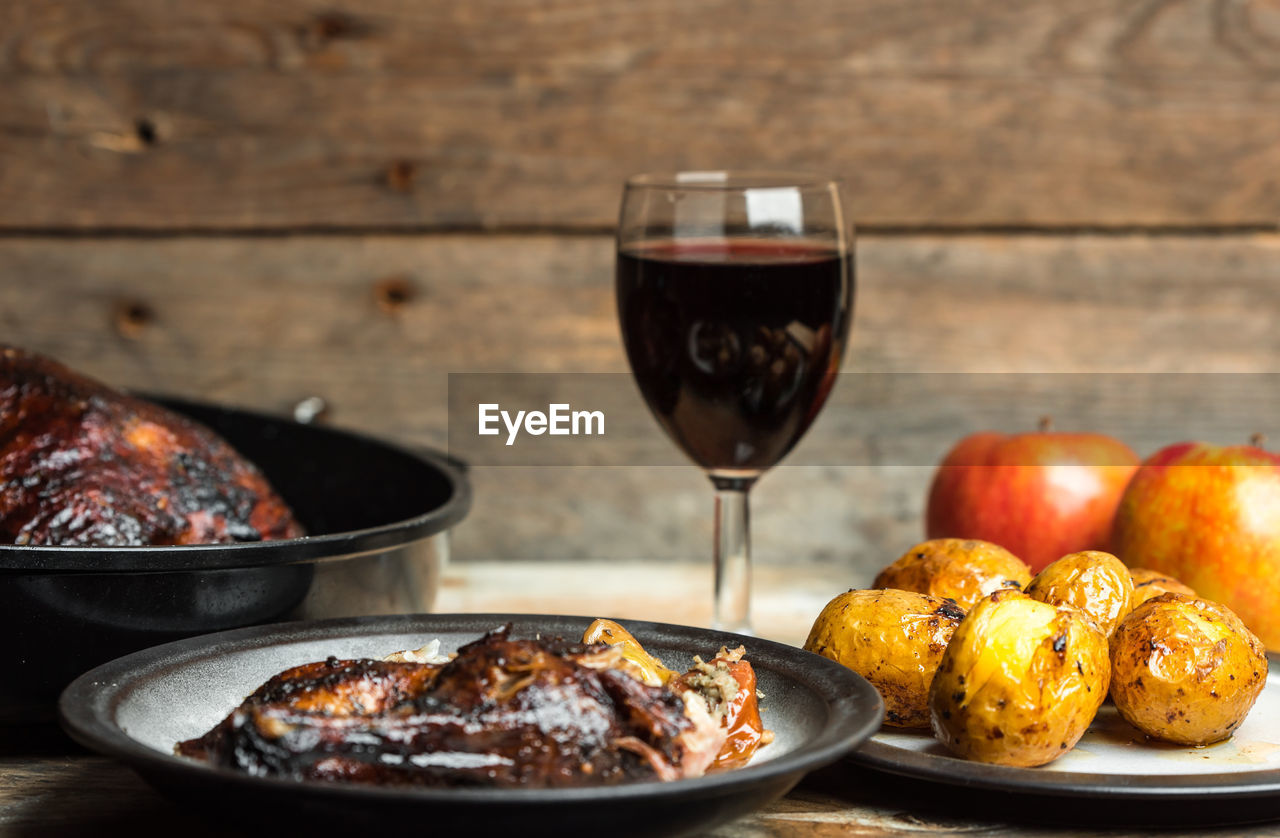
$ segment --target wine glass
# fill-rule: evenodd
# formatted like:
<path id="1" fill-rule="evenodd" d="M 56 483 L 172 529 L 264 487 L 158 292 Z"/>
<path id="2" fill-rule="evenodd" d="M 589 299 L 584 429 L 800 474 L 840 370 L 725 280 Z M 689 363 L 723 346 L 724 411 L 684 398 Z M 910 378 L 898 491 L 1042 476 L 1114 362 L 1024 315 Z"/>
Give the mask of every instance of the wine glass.
<path id="1" fill-rule="evenodd" d="M 846 221 L 838 184 L 824 177 L 784 172 L 727 171 L 637 175 L 625 184 L 617 236 L 616 297 L 622 334 L 632 373 L 648 406 L 666 433 L 710 477 L 715 489 L 715 627 L 750 633 L 750 579 L 748 493 L 757 479 L 792 449 L 821 409 L 834 383 L 849 331 L 854 297 L 853 229 Z"/>

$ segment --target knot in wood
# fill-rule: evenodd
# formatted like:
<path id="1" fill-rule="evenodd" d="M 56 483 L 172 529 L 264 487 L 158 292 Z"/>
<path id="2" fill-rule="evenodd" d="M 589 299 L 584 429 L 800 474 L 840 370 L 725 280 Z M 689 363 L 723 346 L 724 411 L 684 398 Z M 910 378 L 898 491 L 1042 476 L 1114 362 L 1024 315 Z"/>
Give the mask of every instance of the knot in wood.
<path id="1" fill-rule="evenodd" d="M 322 49 L 333 41 L 343 39 L 358 39 L 370 35 L 374 29 L 368 23 L 350 14 L 334 11 L 330 11 L 316 15 L 299 29 L 299 39 L 303 47 L 313 51 Z"/>
<path id="2" fill-rule="evenodd" d="M 156 317 L 154 310 L 147 303 L 137 300 L 125 300 L 117 303 L 114 311 L 113 320 L 116 332 L 122 337 L 129 340 L 135 340 L 139 338 L 147 327 L 153 323 Z"/>
<path id="3" fill-rule="evenodd" d="M 412 191 L 417 172 L 417 167 L 412 161 L 398 160 L 389 165 L 385 173 L 385 184 L 394 191 L 402 193 L 407 193 Z"/>
<path id="4" fill-rule="evenodd" d="M 416 297 L 416 290 L 410 278 L 403 275 L 397 275 L 384 278 L 375 283 L 373 291 L 375 300 L 380 310 L 389 315 L 394 315 L 400 311 Z"/>

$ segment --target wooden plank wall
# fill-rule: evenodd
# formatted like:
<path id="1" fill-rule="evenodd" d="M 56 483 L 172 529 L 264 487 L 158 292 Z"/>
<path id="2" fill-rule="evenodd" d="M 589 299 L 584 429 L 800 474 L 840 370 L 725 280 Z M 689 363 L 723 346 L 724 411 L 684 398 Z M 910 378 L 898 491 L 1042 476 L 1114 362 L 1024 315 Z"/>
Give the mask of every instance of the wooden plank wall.
<path id="1" fill-rule="evenodd" d="M 1082 0 L 1078 2 L 783 0 L 527 0 L 166 3 L 162 0 L 9 0 L 0 12 L 0 339 L 42 350 L 117 384 L 285 412 L 309 394 L 328 401 L 327 421 L 419 444 L 444 445 L 446 373 L 466 371 L 625 372 L 613 314 L 611 231 L 621 179 L 635 170 L 757 165 L 823 169 L 845 178 L 860 231 L 858 311 L 848 367 L 867 372 L 1280 372 L 1280 7 L 1264 0 Z M 710 535 L 708 488 L 693 468 L 474 468 L 477 505 L 455 540 L 458 558 L 704 559 Z M 941 432 L 921 440 L 928 455 L 873 467 L 823 465 L 823 453 L 894 428 L 860 426 L 856 399 L 838 399 L 804 443 L 805 465 L 779 469 L 756 490 L 756 550 L 762 562 L 826 562 L 853 585 L 916 539 L 928 463 L 951 441 Z M 1280 439 L 1274 414 L 1257 423 Z"/>

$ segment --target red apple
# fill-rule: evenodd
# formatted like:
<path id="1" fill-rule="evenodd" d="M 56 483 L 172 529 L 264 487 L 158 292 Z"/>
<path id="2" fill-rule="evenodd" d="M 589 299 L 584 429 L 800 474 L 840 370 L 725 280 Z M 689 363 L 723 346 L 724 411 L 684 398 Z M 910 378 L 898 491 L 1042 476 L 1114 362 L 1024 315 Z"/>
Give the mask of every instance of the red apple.
<path id="1" fill-rule="evenodd" d="M 1141 461 L 1126 444 L 1102 434 L 1050 432 L 1044 424 L 1040 432 L 1007 435 L 991 432 L 977 433 L 960 441 L 944 459 L 934 476 L 927 503 L 926 532 L 928 538 L 954 537 L 979 539 L 997 543 L 1022 558 L 1035 572 L 1072 551 L 1107 550 L 1116 507 L 1127 483 Z"/>
<path id="2" fill-rule="evenodd" d="M 1131 567 L 1147 567 L 1171 575 L 1194 588 L 1200 596 L 1228 605 L 1270 650 L 1280 650 L 1280 522 L 1280 455 L 1252 446 L 1222 447 L 1188 441 L 1167 447 L 1148 458 L 1134 476 L 1121 501 L 1114 526 L 1113 551 Z"/>

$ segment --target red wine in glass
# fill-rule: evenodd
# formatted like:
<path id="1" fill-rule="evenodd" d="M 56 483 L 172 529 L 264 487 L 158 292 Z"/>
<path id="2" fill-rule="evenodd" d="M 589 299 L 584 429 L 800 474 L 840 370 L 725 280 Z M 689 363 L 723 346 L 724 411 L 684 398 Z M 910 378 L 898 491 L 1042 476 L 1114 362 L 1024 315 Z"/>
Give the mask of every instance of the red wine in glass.
<path id="1" fill-rule="evenodd" d="M 616 298 L 625 350 L 639 390 L 663 429 L 711 479 L 716 489 L 714 625 L 749 632 L 750 570 L 748 492 L 758 477 L 788 454 L 812 423 L 834 384 L 849 332 L 854 293 L 852 228 L 846 223 L 838 184 L 822 177 L 772 172 L 693 172 L 633 176 L 624 189 L 617 241 Z"/>
<path id="2" fill-rule="evenodd" d="M 717 240 L 644 242 L 618 252 L 615 291 L 623 337 L 634 377 L 653 414 L 681 449 L 715 479 L 753 478 L 782 459 L 806 431 L 830 391 L 847 336 L 852 304 L 852 267 L 849 255 L 818 244 L 760 239 L 725 239 Z"/>

